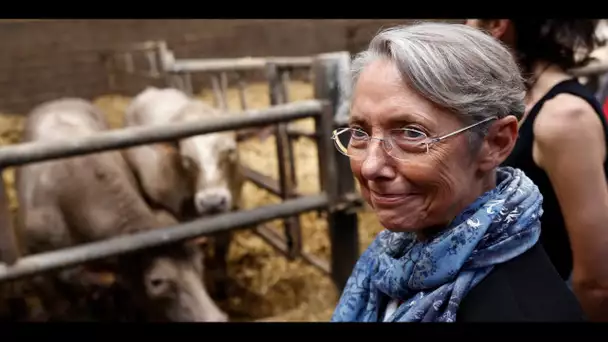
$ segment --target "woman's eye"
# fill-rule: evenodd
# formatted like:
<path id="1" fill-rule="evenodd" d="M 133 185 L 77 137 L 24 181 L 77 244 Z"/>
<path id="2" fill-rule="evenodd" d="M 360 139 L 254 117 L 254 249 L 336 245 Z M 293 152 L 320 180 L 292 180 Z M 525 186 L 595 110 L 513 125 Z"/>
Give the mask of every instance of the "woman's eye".
<path id="1" fill-rule="evenodd" d="M 402 132 L 402 138 L 413 140 L 426 138 L 425 137 L 427 136 L 425 134 L 419 131 L 411 129 L 404 129 Z"/>
<path id="2" fill-rule="evenodd" d="M 354 139 L 365 139 L 367 136 L 368 135 L 364 132 L 359 130 L 353 129 L 351 135 Z"/>

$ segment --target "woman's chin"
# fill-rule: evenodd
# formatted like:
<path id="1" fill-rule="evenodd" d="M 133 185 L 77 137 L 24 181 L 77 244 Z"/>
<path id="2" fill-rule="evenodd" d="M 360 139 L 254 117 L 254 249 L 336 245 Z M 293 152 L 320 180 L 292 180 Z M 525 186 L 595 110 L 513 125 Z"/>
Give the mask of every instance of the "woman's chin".
<path id="1" fill-rule="evenodd" d="M 419 230 L 420 225 L 417 217 L 406 215 L 400 215 L 397 213 L 390 213 L 379 211 L 376 215 L 381 225 L 386 229 L 393 232 L 415 232 Z"/>

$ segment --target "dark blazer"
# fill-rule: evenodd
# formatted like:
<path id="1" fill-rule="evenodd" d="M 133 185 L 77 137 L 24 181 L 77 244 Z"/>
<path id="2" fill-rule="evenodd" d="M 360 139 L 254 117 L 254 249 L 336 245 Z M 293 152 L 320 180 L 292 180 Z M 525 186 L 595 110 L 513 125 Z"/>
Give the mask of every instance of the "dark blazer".
<path id="1" fill-rule="evenodd" d="M 468 294 L 461 303 L 457 316 L 457 322 L 514 322 L 521 321 L 550 322 L 581 321 L 585 320 L 582 310 L 576 298 L 553 266 L 540 243 L 537 243 L 533 248 L 515 259 L 495 267 L 493 271 L 475 287 Z"/>

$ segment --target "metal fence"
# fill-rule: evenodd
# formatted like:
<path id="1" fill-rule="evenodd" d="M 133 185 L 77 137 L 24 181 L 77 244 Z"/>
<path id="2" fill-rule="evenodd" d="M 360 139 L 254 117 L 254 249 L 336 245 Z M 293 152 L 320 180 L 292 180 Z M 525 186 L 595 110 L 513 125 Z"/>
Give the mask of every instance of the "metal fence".
<path id="1" fill-rule="evenodd" d="M 271 92 L 271 107 L 261 110 L 246 110 L 244 115 L 231 115 L 205 122 L 167 125 L 161 128 L 153 127 L 124 128 L 100 133 L 92 137 L 64 142 L 48 143 L 24 143 L 0 148 L 0 169 L 48 160 L 100 152 L 177 139 L 207 133 L 248 128 L 275 126 L 279 164 L 279 180 L 273 180 L 252 170 L 244 169 L 247 178 L 256 184 L 282 197 L 282 203 L 258 208 L 204 218 L 166 228 L 111 239 L 29 256 L 21 256 L 17 246 L 15 230 L 8 215 L 8 206 L 5 189 L 1 189 L 0 208 L 0 253 L 3 262 L 0 266 L 0 281 L 12 280 L 121 254 L 130 253 L 155 246 L 174 243 L 222 231 L 246 228 L 276 219 L 285 219 L 286 238 L 272 235 L 269 229 L 255 229 L 265 240 L 291 258 L 301 257 L 313 265 L 329 273 L 339 289 L 343 287 L 358 257 L 358 240 L 356 208 L 361 204 L 347 159 L 335 157 L 339 154 L 333 147 L 330 136 L 335 125 L 334 114 L 341 100 L 336 79 L 339 61 L 344 61 L 344 53 L 332 53 L 311 57 L 310 67 L 315 79 L 315 100 L 286 103 L 286 97 L 281 102 L 277 98 L 278 90 Z M 294 135 L 287 135 L 286 122 L 311 117 L 315 119 L 315 132 L 306 136 L 315 140 L 317 144 L 321 191 L 317 194 L 305 196 L 295 193 L 293 165 L 293 154 L 286 156 L 292 149 L 287 147 Z M 331 265 L 302 251 L 298 214 L 314 210 L 326 211 L 331 242 Z M 278 69 L 278 64 L 266 60 L 264 66 L 271 74 Z M 271 78 L 269 82 L 277 82 Z"/>
<path id="2" fill-rule="evenodd" d="M 246 75 L 252 72 L 263 72 L 268 83 L 271 106 L 289 103 L 289 85 L 290 75 L 295 72 L 306 72 L 314 80 L 315 98 L 330 100 L 332 104 L 332 113 L 341 117 L 348 102 L 348 92 L 343 90 L 349 90 L 347 73 L 350 67 L 350 54 L 346 52 L 332 53 L 315 56 L 211 59 L 177 59 L 164 41 L 151 41 L 127 46 L 119 50 L 102 52 L 102 60 L 108 69 L 110 87 L 119 87 L 119 79 L 125 80 L 132 76 L 137 76 L 160 81 L 166 85 L 178 88 L 191 95 L 195 92 L 191 77 L 193 73 L 206 75 L 210 78 L 216 106 L 227 109 L 227 92 L 230 74 L 236 82 L 242 111 L 248 109 Z M 318 133 L 299 130 L 284 123 L 240 131 L 238 137 L 240 141 L 256 136 L 274 134 L 276 141 L 276 151 L 278 159 L 278 179 L 274 180 L 246 167 L 242 168 L 245 175 L 252 182 L 285 200 L 301 196 L 296 191 L 297 183 L 293 147 L 293 141 L 300 138 L 319 139 Z M 291 259 L 301 257 L 326 272 L 330 272 L 330 265 L 302 250 L 300 221 L 296 215 L 283 220 L 285 235 L 284 239 L 273 231 L 263 226 L 256 229 L 256 233 L 271 245 Z M 347 184 L 339 190 L 350 199 L 356 199 L 354 183 L 349 181 L 352 177 L 349 166 L 341 163 L 337 171 Z M 357 226 L 356 218 L 346 217 L 352 221 L 346 226 Z M 344 244 L 357 237 L 350 235 L 345 237 Z M 354 229 L 345 228 L 339 230 L 336 234 Z M 339 162 L 346 162 L 340 158 Z"/>

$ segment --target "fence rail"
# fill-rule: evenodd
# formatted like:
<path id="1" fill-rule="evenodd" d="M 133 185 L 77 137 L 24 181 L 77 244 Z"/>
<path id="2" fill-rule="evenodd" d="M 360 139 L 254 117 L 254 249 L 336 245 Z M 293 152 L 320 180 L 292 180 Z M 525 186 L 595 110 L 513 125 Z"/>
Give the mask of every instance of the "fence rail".
<path id="1" fill-rule="evenodd" d="M 13 280 L 105 258 L 134 252 L 149 248 L 183 241 L 197 237 L 240 228 L 244 228 L 271 220 L 287 217 L 309 211 L 325 208 L 328 204 L 327 194 L 318 194 L 287 200 L 282 203 L 270 205 L 248 210 L 225 214 L 194 220 L 190 222 L 144 232 L 76 246 L 55 251 L 37 254 L 21 258 L 13 265 L 0 264 L 0 282 Z"/>
<path id="2" fill-rule="evenodd" d="M 273 64 L 280 68 L 308 68 L 312 65 L 313 57 L 277 57 L 255 58 L 247 57 L 245 58 L 215 59 L 177 59 L 169 69 L 173 72 L 225 72 L 230 71 L 261 70 L 265 68 L 267 64 Z"/>
<path id="3" fill-rule="evenodd" d="M 309 100 L 276 106 L 261 110 L 253 110 L 247 111 L 242 115 L 235 114 L 203 121 L 169 124 L 156 127 L 137 127 L 118 129 L 104 132 L 85 138 L 53 142 L 32 142 L 4 147 L 0 149 L 0 169 L 9 166 L 16 166 L 28 163 L 68 157 L 123 148 L 184 138 L 196 135 L 229 130 L 235 130 L 248 127 L 262 126 L 282 122 L 310 117 L 319 116 L 323 110 L 324 102 L 317 100 Z"/>

